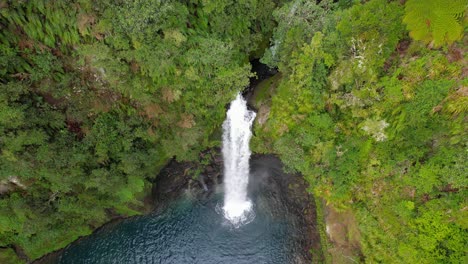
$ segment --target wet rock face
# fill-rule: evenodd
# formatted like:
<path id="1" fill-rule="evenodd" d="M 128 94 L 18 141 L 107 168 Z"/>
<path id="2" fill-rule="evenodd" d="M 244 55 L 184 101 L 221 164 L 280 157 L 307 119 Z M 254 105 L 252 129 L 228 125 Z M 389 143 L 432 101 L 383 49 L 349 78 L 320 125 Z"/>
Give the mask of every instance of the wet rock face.
<path id="1" fill-rule="evenodd" d="M 252 72 L 256 74 L 255 75 L 254 77 L 250 78 L 250 83 L 249 87 L 244 90 L 242 94 L 248 101 L 254 92 L 254 91 L 258 85 L 260 83 L 266 79 L 278 73 L 277 69 L 270 68 L 265 64 L 261 63 L 259 59 L 255 59 L 250 62 L 252 66 Z"/>
<path id="2" fill-rule="evenodd" d="M 316 212 L 314 199 L 307 191 L 308 185 L 301 175 L 288 174 L 283 172 L 283 166 L 279 159 L 272 155 L 253 155 L 250 164 L 251 171 L 249 181 L 249 198 L 253 199 L 258 207 L 270 203 L 274 208 L 268 210 L 275 216 L 280 218 L 287 214 L 292 218 L 297 229 L 297 233 L 292 235 L 301 240 L 302 249 L 298 250 L 297 263 L 323 263 L 323 257 L 321 253 L 320 238 L 316 223 Z M 154 184 L 153 191 L 153 198 L 156 210 L 164 209 L 167 204 L 183 195 L 188 193 L 193 197 L 201 201 L 205 201 L 218 190 L 222 187 L 222 172 L 223 164 L 220 149 L 205 152 L 201 154 L 202 158 L 209 161 L 207 165 L 186 162 L 180 163 L 173 160 L 159 174 Z M 193 171 L 200 171 L 199 175 L 194 178 Z"/>
<path id="3" fill-rule="evenodd" d="M 162 199 L 169 195 L 177 193 L 179 191 L 187 185 L 189 178 L 187 177 L 187 173 L 190 168 L 190 164 L 186 163 L 179 163 L 174 160 L 172 160 L 160 173 L 156 179 L 153 188 L 153 197 L 157 199 Z"/>
<path id="4" fill-rule="evenodd" d="M 152 201 L 154 208 L 157 208 L 164 204 L 179 197 L 184 193 L 188 192 L 193 196 L 200 199 L 205 198 L 213 193 L 218 185 L 222 183 L 222 161 L 221 151 L 218 149 L 210 149 L 200 154 L 200 158 L 206 165 L 194 162 L 178 162 L 174 159 L 164 168 L 162 170 L 156 178 L 152 191 Z"/>
<path id="5" fill-rule="evenodd" d="M 258 112 L 258 116 L 257 121 L 260 126 L 263 126 L 266 122 L 268 118 L 270 111 L 270 106 L 266 105 L 261 105 Z"/>
<path id="6" fill-rule="evenodd" d="M 8 185 L 3 183 L 0 183 L 0 195 L 2 195 L 8 192 L 10 189 Z"/>
<path id="7" fill-rule="evenodd" d="M 268 199 L 275 208 L 271 210 L 272 214 L 278 214 L 278 218 L 283 214 L 288 214 L 294 223 L 296 233 L 291 235 L 301 240 L 302 249 L 298 251 L 297 263 L 323 263 L 324 261 L 321 251 L 320 240 L 320 235 L 318 230 L 315 203 L 314 198 L 307 192 L 308 184 L 301 175 L 295 174 L 288 174 L 283 171 L 283 165 L 279 159 L 272 155 L 253 155 L 251 162 L 251 178 L 249 184 L 249 192 Z M 258 197 L 256 203 L 260 203 L 262 197 Z"/>

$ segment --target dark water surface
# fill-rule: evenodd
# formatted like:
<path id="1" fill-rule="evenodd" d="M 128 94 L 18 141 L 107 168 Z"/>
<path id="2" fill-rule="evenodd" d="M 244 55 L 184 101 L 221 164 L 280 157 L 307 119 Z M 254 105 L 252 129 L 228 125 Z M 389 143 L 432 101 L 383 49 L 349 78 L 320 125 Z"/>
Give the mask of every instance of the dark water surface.
<path id="1" fill-rule="evenodd" d="M 58 264 L 87 263 L 172 263 L 176 264 L 201 263 L 211 264 L 218 263 L 259 263 L 277 264 L 301 263 L 305 260 L 302 243 L 305 234 L 297 228 L 299 216 L 290 213 L 280 190 L 285 187 L 272 179 L 283 176 L 277 165 L 268 160 L 252 161 L 252 168 L 250 188 L 250 195 L 255 205 L 254 210 L 256 215 L 253 221 L 237 229 L 232 227 L 216 209 L 222 204 L 223 194 L 219 192 L 205 199 L 199 200 L 186 195 L 172 204 L 162 213 L 149 215 L 127 219 L 113 225 L 105 226 L 97 232 L 69 246 L 61 255 Z"/>

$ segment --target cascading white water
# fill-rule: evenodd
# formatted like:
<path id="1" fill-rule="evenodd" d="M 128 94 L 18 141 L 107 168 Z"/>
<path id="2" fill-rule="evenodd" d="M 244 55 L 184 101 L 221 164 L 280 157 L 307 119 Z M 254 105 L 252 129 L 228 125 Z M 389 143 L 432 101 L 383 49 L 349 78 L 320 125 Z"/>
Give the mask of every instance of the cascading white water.
<path id="1" fill-rule="evenodd" d="M 253 219 L 254 215 L 252 211 L 252 204 L 247 195 L 247 189 L 249 178 L 249 160 L 251 153 L 249 147 L 249 142 L 252 135 L 251 129 L 256 113 L 247 109 L 247 103 L 239 93 L 235 100 L 231 102 L 230 108 L 227 113 L 227 117 L 223 124 L 223 143 L 222 148 L 224 163 L 224 186 L 225 194 L 223 210 L 225 217 L 232 223 L 235 228 L 249 222 Z"/>

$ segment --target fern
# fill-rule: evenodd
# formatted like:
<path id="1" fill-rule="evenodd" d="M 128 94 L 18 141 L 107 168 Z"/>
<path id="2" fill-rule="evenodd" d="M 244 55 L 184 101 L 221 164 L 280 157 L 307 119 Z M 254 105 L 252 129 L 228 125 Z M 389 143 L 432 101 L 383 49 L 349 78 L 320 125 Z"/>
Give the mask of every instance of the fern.
<path id="1" fill-rule="evenodd" d="M 3 24 L 15 25 L 21 27 L 28 37 L 34 40 L 39 41 L 52 48 L 56 47 L 58 43 L 66 45 L 75 45 L 80 41 L 80 37 L 77 26 L 77 16 L 80 6 L 69 1 L 59 0 L 37 0 L 35 1 L 15 1 L 7 8 L 0 9 L 0 18 Z"/>
<path id="2" fill-rule="evenodd" d="M 461 39 L 462 37 L 465 24 L 464 20 L 465 11 L 468 5 L 468 0 L 408 0 L 406 3 L 405 10 L 406 14 L 403 20 L 406 24 L 412 38 L 416 40 L 421 40 L 428 43 L 433 41 L 434 47 L 439 47 L 445 44 L 450 44 L 457 40 Z"/>

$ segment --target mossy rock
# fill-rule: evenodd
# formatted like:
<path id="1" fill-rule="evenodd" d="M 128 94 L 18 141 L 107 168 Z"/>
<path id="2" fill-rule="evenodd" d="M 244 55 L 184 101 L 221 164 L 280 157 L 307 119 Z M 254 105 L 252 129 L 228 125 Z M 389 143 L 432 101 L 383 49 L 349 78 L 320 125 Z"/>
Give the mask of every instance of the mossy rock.
<path id="1" fill-rule="evenodd" d="M 14 250 L 10 248 L 3 248 L 5 249 L 0 249 L 0 263 L 5 264 L 22 264 L 26 262 L 22 260 L 16 255 L 16 254 Z"/>
<path id="2" fill-rule="evenodd" d="M 263 105 L 270 105 L 271 103 L 271 99 L 281 79 L 281 74 L 275 74 L 275 75 L 262 81 L 255 87 L 253 95 L 250 103 L 257 109 L 258 109 Z"/>

